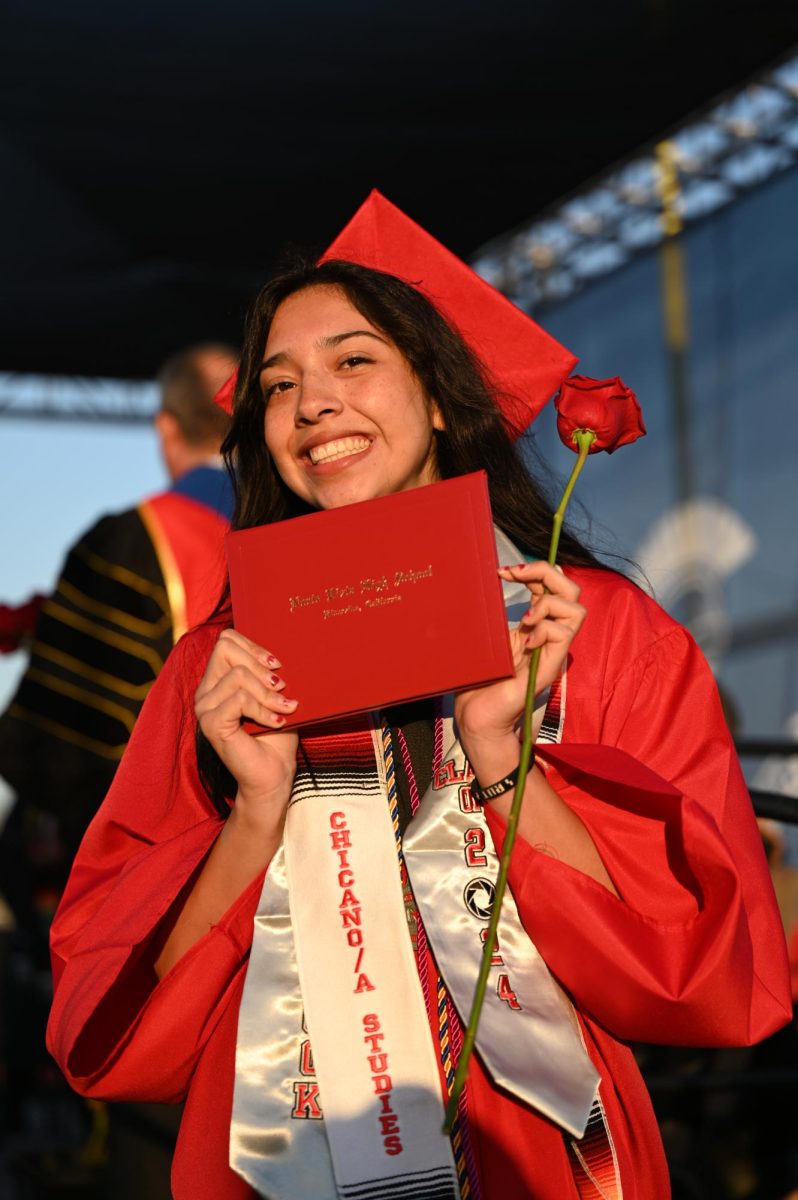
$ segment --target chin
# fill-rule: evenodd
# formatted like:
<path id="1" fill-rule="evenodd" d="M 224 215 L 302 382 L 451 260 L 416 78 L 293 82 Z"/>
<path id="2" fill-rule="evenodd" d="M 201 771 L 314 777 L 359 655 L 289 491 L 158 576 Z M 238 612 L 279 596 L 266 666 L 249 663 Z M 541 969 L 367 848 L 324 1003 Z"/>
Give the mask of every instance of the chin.
<path id="1" fill-rule="evenodd" d="M 388 494 L 392 490 L 364 480 L 356 482 L 352 480 L 345 483 L 341 480 L 341 485 L 316 490 L 310 500 L 318 508 L 328 510 L 343 507 L 348 505 L 373 499 Z"/>
<path id="2" fill-rule="evenodd" d="M 317 501 L 318 507 L 323 510 L 331 510 L 372 499 L 376 498 L 381 493 L 364 491 L 362 492 L 355 492 L 325 497 Z"/>

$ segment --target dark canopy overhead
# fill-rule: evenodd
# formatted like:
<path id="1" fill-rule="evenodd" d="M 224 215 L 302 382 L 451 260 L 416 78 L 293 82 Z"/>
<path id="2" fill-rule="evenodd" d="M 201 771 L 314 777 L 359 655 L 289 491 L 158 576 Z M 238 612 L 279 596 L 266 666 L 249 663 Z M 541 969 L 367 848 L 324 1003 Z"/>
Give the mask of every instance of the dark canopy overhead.
<path id="1" fill-rule="evenodd" d="M 321 250 L 374 185 L 463 256 L 589 178 L 798 44 L 798 5 L 764 0 L 755 5 L 692 0 L 285 0 L 140 0 L 19 3 L 6 7 L 0 56 L 4 102 L 0 119 L 0 272 L 0 370 L 145 377 L 175 348 L 205 337 L 237 338 L 246 305 L 287 242 Z"/>

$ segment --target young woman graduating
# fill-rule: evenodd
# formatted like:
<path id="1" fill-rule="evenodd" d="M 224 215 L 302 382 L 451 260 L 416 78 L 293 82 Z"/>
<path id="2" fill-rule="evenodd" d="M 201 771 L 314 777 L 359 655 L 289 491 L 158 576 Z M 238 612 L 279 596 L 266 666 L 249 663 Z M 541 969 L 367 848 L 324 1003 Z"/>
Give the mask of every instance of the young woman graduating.
<path id="1" fill-rule="evenodd" d="M 373 195 L 321 263 L 283 273 L 264 288 L 249 323 L 227 449 L 238 487 L 237 530 L 364 501 L 482 469 L 487 471 L 506 595 L 526 598 L 510 632 L 516 676 L 482 688 L 365 716 L 325 734 L 283 728 L 303 699 L 292 691 L 292 663 L 315 652 L 309 644 L 256 645 L 230 627 L 229 611 L 178 644 L 150 695 L 107 799 L 86 836 L 52 932 L 56 991 L 49 1033 L 51 1049 L 73 1086 L 90 1097 L 187 1103 L 172 1171 L 177 1200 L 316 1200 L 433 1197 L 664 1200 L 670 1191 L 653 1111 L 628 1044 L 636 1040 L 703 1045 L 748 1044 L 784 1025 L 791 1011 L 783 941 L 760 841 L 710 672 L 689 635 L 629 580 L 604 568 L 570 535 L 561 541 L 561 572 L 545 564 L 552 516 L 510 439 L 554 391 L 573 363 L 566 353 L 383 199 Z M 537 757 L 527 778 L 498 950 L 499 985 L 484 1018 L 451 1139 L 440 1130 L 476 972 L 494 849 L 501 849 L 515 774 L 529 654 L 539 645 Z M 356 948 L 369 942 L 369 975 L 348 1000 L 339 989 L 339 946 Z M 392 645 L 363 648 L 377 671 Z M 257 721 L 268 733 L 251 737 L 241 718 Z"/>

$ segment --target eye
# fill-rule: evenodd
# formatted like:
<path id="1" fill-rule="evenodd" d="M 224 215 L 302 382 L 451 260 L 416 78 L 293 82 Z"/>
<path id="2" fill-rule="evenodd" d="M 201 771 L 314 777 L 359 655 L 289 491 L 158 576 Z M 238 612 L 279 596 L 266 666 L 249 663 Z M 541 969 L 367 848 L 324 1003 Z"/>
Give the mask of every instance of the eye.
<path id="1" fill-rule="evenodd" d="M 289 380 L 280 380 L 269 384 L 264 384 L 263 389 L 263 394 L 264 400 L 268 401 L 273 395 L 285 392 L 295 387 L 295 383 Z"/>
<path id="2" fill-rule="evenodd" d="M 374 359 L 364 354 L 354 353 L 348 355 L 341 361 L 340 366 L 346 368 L 352 368 L 364 364 L 372 363 Z"/>

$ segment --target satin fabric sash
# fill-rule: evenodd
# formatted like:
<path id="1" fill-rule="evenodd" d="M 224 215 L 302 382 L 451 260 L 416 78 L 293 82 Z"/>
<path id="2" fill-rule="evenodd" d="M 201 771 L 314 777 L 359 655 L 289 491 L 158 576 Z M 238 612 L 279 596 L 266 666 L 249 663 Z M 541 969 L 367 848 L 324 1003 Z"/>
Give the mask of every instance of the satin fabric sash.
<path id="1" fill-rule="evenodd" d="M 494 1081 L 532 1106 L 577 1137 L 582 1137 L 597 1093 L 599 1075 L 587 1055 L 572 1006 L 524 930 L 511 891 L 506 890 L 477 1039 L 478 1052 Z M 445 719 L 443 762 L 403 838 L 403 851 L 414 895 L 441 973 L 463 1023 L 467 1021 L 475 989 L 478 967 L 492 906 L 499 863 L 483 811 L 471 802 L 467 783 L 472 774 L 449 717 Z M 536 714 L 538 729 L 544 716 L 542 707 Z"/>
<path id="2" fill-rule="evenodd" d="M 389 813 L 380 744 L 368 729 L 304 741 L 305 759 L 298 769 L 288 813 L 281 862 L 270 867 L 260 903 L 239 1026 L 233 1120 L 231 1130 L 231 1164 L 260 1194 L 279 1200 L 327 1200 L 338 1195 L 363 1200 L 455 1200 L 459 1193 L 451 1145 L 442 1132 L 443 1112 L 439 1074 L 405 915 L 395 837 Z M 300 993 L 313 1047 L 299 1029 Z"/>
<path id="3" fill-rule="evenodd" d="M 284 852 L 281 847 L 270 864 L 256 916 L 251 953 L 238 1021 L 234 1096 L 230 1138 L 230 1164 L 260 1195 L 279 1200 L 338 1200 L 305 1023 L 290 914 Z"/>

